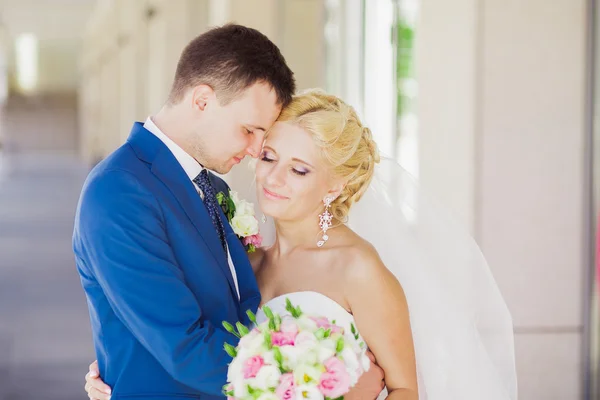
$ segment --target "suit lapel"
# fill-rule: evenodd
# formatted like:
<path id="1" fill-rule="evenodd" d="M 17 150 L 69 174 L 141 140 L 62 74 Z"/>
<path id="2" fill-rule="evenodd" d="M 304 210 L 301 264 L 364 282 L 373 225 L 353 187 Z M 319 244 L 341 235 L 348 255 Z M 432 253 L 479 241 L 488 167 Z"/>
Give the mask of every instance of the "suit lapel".
<path id="1" fill-rule="evenodd" d="M 242 300 L 257 296 L 259 291 L 257 282 L 245 248 L 240 240 L 233 230 L 224 214 L 221 212 L 221 217 L 224 222 L 226 237 L 230 253 L 236 272 L 240 294 L 240 299 Z"/>
<path id="2" fill-rule="evenodd" d="M 223 250 L 218 236 L 207 211 L 196 189 L 175 157 L 167 147 L 154 135 L 143 127 L 140 123 L 136 123 L 128 140 L 140 158 L 151 163 L 151 172 L 164 183 L 167 188 L 171 191 L 190 220 L 204 240 L 212 255 L 227 279 L 231 290 L 236 293 L 235 286 L 226 255 Z"/>

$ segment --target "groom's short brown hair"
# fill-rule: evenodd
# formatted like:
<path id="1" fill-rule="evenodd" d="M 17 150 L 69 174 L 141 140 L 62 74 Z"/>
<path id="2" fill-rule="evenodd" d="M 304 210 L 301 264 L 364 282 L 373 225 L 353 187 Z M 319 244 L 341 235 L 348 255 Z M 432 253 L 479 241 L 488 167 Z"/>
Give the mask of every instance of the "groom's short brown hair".
<path id="1" fill-rule="evenodd" d="M 190 42 L 183 51 L 177 66 L 174 82 L 169 97 L 169 103 L 176 104 L 181 100 L 188 89 L 201 84 L 209 85 L 214 89 L 221 104 L 227 104 L 243 91 L 257 82 L 264 82 L 270 85 L 276 93 L 278 105 L 286 106 L 290 102 L 295 89 L 295 80 L 292 72 L 277 46 L 263 34 L 254 29 L 234 24 L 228 24 L 221 27 L 214 28 L 200 35 Z"/>

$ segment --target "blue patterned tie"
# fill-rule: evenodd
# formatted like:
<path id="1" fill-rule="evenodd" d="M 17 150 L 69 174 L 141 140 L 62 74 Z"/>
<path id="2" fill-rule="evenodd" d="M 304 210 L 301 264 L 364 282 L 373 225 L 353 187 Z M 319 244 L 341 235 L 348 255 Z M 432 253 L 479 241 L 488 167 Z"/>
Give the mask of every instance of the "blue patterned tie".
<path id="1" fill-rule="evenodd" d="M 215 191 L 209 179 L 208 173 L 206 169 L 203 169 L 199 175 L 192 181 L 198 185 L 204 195 L 203 200 L 213 224 L 216 230 L 224 250 L 227 255 L 227 248 L 225 236 L 225 232 L 222 221 L 219 215 L 219 206 L 217 202 Z"/>

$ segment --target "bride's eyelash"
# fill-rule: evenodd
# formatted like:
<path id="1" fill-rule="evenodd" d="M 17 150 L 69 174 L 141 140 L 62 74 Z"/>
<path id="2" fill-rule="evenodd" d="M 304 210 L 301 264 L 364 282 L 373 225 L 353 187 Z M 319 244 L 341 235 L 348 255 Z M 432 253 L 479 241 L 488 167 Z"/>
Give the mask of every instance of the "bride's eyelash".
<path id="1" fill-rule="evenodd" d="M 275 160 L 267 158 L 267 157 L 263 155 L 261 158 L 261 161 L 270 162 L 274 162 Z"/>
<path id="2" fill-rule="evenodd" d="M 295 169 L 292 169 L 292 172 L 300 176 L 304 176 L 308 174 L 308 172 L 306 171 L 299 171 Z"/>

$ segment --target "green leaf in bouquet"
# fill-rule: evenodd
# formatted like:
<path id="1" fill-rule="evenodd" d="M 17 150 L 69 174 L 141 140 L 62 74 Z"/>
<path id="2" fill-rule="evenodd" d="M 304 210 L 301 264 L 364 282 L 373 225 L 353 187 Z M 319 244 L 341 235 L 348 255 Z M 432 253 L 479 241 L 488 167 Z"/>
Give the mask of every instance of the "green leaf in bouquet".
<path id="1" fill-rule="evenodd" d="M 326 330 L 324 334 L 324 338 L 328 338 L 330 337 L 332 332 L 331 328 L 330 328 Z"/>
<path id="2" fill-rule="evenodd" d="M 257 325 L 256 315 L 250 310 L 247 310 L 246 313 L 247 314 L 249 319 L 253 324 Z"/>
<path id="3" fill-rule="evenodd" d="M 226 383 L 228 384 L 223 385 L 222 389 L 222 393 L 227 397 L 233 397 L 234 393 L 234 391 L 232 390 L 228 390 L 230 383 Z"/>
<path id="4" fill-rule="evenodd" d="M 277 331 L 276 326 L 275 320 L 274 318 L 269 320 L 269 329 L 272 331 Z"/>
<path id="5" fill-rule="evenodd" d="M 274 317 L 276 328 L 276 329 L 274 330 L 279 331 L 282 323 L 282 319 L 280 315 L 276 314 Z"/>
<path id="6" fill-rule="evenodd" d="M 262 309 L 268 319 L 272 319 L 274 316 L 272 311 L 268 306 L 264 306 Z"/>
<path id="7" fill-rule="evenodd" d="M 344 347 L 344 339 L 343 337 L 339 337 L 336 344 L 336 353 L 339 353 L 343 351 Z"/>
<path id="8" fill-rule="evenodd" d="M 293 309 L 293 306 L 289 298 L 286 297 L 285 301 L 286 303 L 286 311 L 290 312 L 291 313 Z"/>
<path id="9" fill-rule="evenodd" d="M 235 330 L 235 329 L 229 322 L 225 321 L 221 324 L 223 324 L 223 326 L 227 331 L 228 332 L 234 335 L 239 338 L 241 338 L 241 337 Z"/>
<path id="10" fill-rule="evenodd" d="M 265 344 L 269 350 L 270 349 L 273 347 L 272 344 L 272 337 L 270 332 L 266 332 L 268 333 L 265 333 Z"/>
<path id="11" fill-rule="evenodd" d="M 278 346 L 274 346 L 273 349 L 274 358 L 277 363 L 280 370 L 283 370 L 283 356 Z"/>
<path id="12" fill-rule="evenodd" d="M 314 332 L 316 333 L 314 333 L 318 340 L 320 340 L 324 339 L 325 335 L 325 330 L 323 328 L 319 328 L 319 329 Z"/>
<path id="13" fill-rule="evenodd" d="M 240 335 L 241 338 L 249 333 L 249 329 L 240 322 L 237 322 L 236 325 L 238 331 Z"/>
<path id="14" fill-rule="evenodd" d="M 291 314 L 293 318 L 299 318 L 302 314 L 302 312 L 299 306 L 295 308 L 289 299 L 290 298 L 286 298 L 286 311 L 287 311 Z"/>
<path id="15" fill-rule="evenodd" d="M 224 349 L 227 353 L 229 355 L 233 358 L 234 358 L 237 356 L 237 352 L 234 346 L 231 345 L 227 343 L 224 343 Z"/>
<path id="16" fill-rule="evenodd" d="M 264 393 L 264 391 L 260 389 L 251 387 L 252 386 L 248 385 L 248 393 L 252 398 L 253 399 L 259 399 Z"/>
<path id="17" fill-rule="evenodd" d="M 354 324 L 355 323 L 351 323 L 351 332 L 353 335 L 355 339 L 355 340 L 359 340 L 359 335 Z"/>

